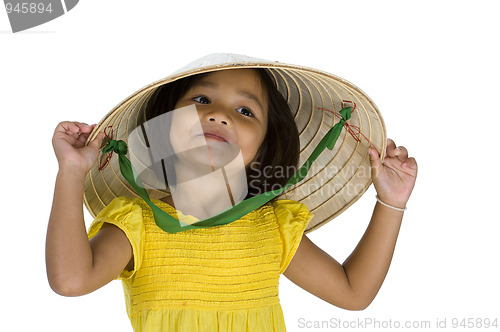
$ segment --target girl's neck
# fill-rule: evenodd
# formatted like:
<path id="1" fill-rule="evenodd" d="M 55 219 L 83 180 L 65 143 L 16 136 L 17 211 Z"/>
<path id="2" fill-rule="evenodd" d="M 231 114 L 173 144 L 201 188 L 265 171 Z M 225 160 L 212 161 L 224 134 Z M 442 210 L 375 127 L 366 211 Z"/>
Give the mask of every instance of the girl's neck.
<path id="1" fill-rule="evenodd" d="M 228 167 L 221 168 L 207 174 L 200 176 L 199 170 L 195 171 L 192 167 L 188 167 L 180 163 L 176 163 L 175 168 L 175 174 L 177 182 L 174 188 L 170 188 L 172 194 L 162 201 L 164 201 L 185 215 L 190 215 L 202 220 L 213 216 L 241 201 L 246 194 L 247 190 L 246 179 L 246 174 L 241 175 L 241 171 L 236 171 Z M 193 172 L 198 172 L 198 174 L 193 174 Z"/>

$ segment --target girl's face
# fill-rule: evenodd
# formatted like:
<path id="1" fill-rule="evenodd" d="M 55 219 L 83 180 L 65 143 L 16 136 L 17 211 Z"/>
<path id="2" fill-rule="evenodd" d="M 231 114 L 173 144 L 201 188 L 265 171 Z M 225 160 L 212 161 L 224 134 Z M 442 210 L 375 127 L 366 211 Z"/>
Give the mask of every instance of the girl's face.
<path id="1" fill-rule="evenodd" d="M 231 70 L 224 70 L 209 74 L 194 83 L 175 105 L 175 109 L 195 104 L 201 125 L 207 144 L 214 149 L 222 149 L 229 144 L 240 148 L 245 166 L 247 166 L 258 157 L 257 153 L 266 135 L 268 116 L 268 106 L 267 94 L 256 71 L 251 69 L 235 69 Z M 171 137 L 190 139 L 189 134 L 189 129 L 174 125 L 171 129 Z"/>

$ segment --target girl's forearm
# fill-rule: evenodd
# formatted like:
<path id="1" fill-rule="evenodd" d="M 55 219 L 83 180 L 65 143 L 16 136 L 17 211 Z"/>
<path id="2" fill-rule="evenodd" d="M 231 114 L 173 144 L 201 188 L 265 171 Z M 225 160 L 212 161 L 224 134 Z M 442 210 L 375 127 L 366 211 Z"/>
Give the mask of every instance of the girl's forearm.
<path id="1" fill-rule="evenodd" d="M 83 198 L 85 174 L 76 168 L 66 167 L 59 170 L 56 181 L 52 209 L 49 221 L 46 240 L 46 263 L 48 280 L 53 290 L 60 294 L 69 295 L 76 291 L 83 281 L 87 273 L 92 267 L 92 253 L 85 226 L 83 214 Z"/>
<path id="2" fill-rule="evenodd" d="M 377 202 L 369 225 L 358 245 L 352 253 L 345 261 L 343 265 L 350 284 L 355 295 L 365 306 L 369 305 L 376 295 L 382 284 L 388 271 L 392 258 L 401 224 L 403 213 L 385 206 Z"/>

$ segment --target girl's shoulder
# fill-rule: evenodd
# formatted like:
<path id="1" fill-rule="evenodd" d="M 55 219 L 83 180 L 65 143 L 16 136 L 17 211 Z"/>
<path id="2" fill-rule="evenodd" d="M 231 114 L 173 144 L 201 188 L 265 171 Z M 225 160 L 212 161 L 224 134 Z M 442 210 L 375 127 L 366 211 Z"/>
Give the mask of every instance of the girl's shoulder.
<path id="1" fill-rule="evenodd" d="M 275 212 L 282 213 L 290 213 L 294 215 L 307 215 L 311 214 L 310 210 L 309 209 L 305 204 L 298 202 L 294 200 L 286 199 L 281 199 L 273 201 L 270 204 L 275 211 Z"/>
<path id="2" fill-rule="evenodd" d="M 285 199 L 281 199 L 270 203 L 273 209 L 279 224 L 282 225 L 298 223 L 303 227 L 306 227 L 310 220 L 312 219 L 313 215 L 305 204 L 293 200 Z"/>
<path id="3" fill-rule="evenodd" d="M 95 219 L 102 219 L 100 218 L 109 219 L 122 219 L 127 216 L 131 215 L 140 216 L 142 215 L 142 211 L 144 207 L 142 203 L 141 204 L 142 199 L 125 197 L 116 197 L 104 208 L 99 212 Z"/>
<path id="4" fill-rule="evenodd" d="M 282 258 L 281 260 L 279 274 L 285 273 L 284 272 L 291 261 L 294 255 L 297 250 L 303 236 L 305 230 L 313 216 L 308 207 L 304 204 L 293 200 L 286 199 L 282 199 L 272 202 L 271 204 L 274 209 L 280 235 L 280 240 L 282 247 Z"/>

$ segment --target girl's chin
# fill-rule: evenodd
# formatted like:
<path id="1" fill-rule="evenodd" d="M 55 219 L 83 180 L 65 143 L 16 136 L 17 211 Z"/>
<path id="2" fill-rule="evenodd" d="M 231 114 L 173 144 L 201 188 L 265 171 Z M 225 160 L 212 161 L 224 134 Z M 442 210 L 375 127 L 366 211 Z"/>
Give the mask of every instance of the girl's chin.
<path id="1" fill-rule="evenodd" d="M 224 167 L 229 164 L 232 160 L 228 160 L 227 156 L 217 154 L 217 153 L 205 151 L 197 151 L 199 152 L 188 153 L 184 153 L 182 158 L 178 158 L 182 165 L 184 165 L 192 170 L 195 166 L 200 168 L 200 175 L 206 174 L 206 168 L 213 172 L 213 168 L 217 169 Z"/>

